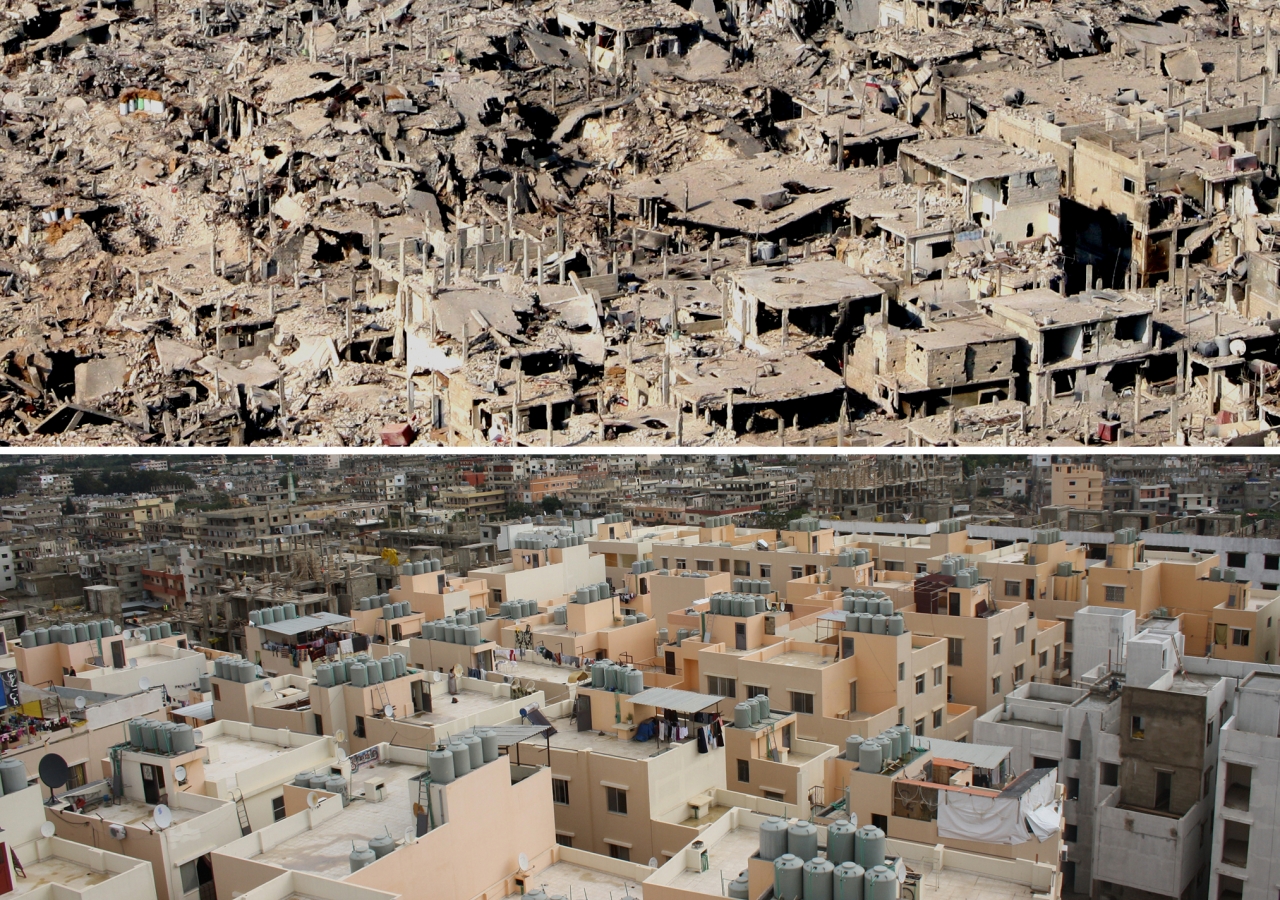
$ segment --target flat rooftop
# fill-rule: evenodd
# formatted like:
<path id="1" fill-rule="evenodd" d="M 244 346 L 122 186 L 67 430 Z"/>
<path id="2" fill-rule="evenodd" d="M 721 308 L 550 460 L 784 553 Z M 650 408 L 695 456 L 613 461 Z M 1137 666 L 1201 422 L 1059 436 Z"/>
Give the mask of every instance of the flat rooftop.
<path id="1" fill-rule="evenodd" d="M 908 870 L 921 874 L 925 894 L 932 900 L 971 900 L 978 897 L 994 900 L 1030 900 L 1037 895 L 1029 885 L 984 876 L 953 869 L 934 870 L 932 860 L 915 860 L 904 857 Z"/>
<path id="2" fill-rule="evenodd" d="M 1179 693 L 1201 695 L 1209 693 L 1212 689 L 1222 678 L 1215 676 L 1204 676 L 1187 673 L 1179 673 L 1174 676 L 1172 684 L 1168 690 Z"/>
<path id="3" fill-rule="evenodd" d="M 764 661 L 771 664 L 807 668 L 820 668 L 830 665 L 836 661 L 835 657 L 824 656 L 814 653 L 799 651 L 788 651 Z"/>
<path id="4" fill-rule="evenodd" d="M 371 838 L 386 833 L 400 841 L 407 828 L 416 825 L 412 810 L 417 783 L 410 784 L 409 779 L 425 770 L 419 767 L 405 764 L 388 763 L 360 770 L 353 775 L 351 785 L 352 801 L 337 816 L 310 830 L 281 843 L 253 859 L 259 862 L 339 880 L 349 874 L 349 858 L 353 841 L 366 842 Z M 385 781 L 386 801 L 376 802 L 360 798 L 366 782 L 374 777 Z"/>
<path id="5" fill-rule="evenodd" d="M 467 716 L 508 703 L 508 699 L 477 691 L 461 690 L 455 695 L 444 694 L 432 696 L 433 711 L 429 712 L 423 711 L 399 720 L 424 725 L 443 725 Z M 454 698 L 459 702 L 453 703 Z"/>
<path id="6" fill-rule="evenodd" d="M 903 145 L 901 152 L 922 162 L 970 181 L 1003 177 L 1017 173 L 1034 172 L 1055 165 L 1051 157 L 1029 155 L 999 141 L 981 138 L 946 138 Z"/>
<path id="7" fill-rule="evenodd" d="M 570 677 L 580 673 L 581 669 L 551 664 L 541 664 L 527 660 L 508 660 L 496 659 L 495 664 L 496 670 L 502 674 L 560 684 L 568 684 Z"/>
<path id="8" fill-rule="evenodd" d="M 837 304 L 845 300 L 867 300 L 880 297 L 884 290 L 845 264 L 834 260 L 817 259 L 778 267 L 752 267 L 733 272 L 730 277 L 740 287 L 773 308 L 801 308 Z"/>
<path id="9" fill-rule="evenodd" d="M 1247 676 L 1241 687 L 1246 687 L 1255 691 L 1276 694 L 1280 694 L 1280 676 L 1266 672 L 1254 672 Z"/>
<path id="10" fill-rule="evenodd" d="M 93 813 L 108 821 L 126 825 L 140 825 L 145 823 L 149 827 L 157 830 L 153 816 L 155 805 L 133 800 L 125 799 L 110 805 L 101 805 Z M 169 806 L 174 824 L 180 824 L 198 817 L 202 812 L 175 806 Z"/>
<path id="11" fill-rule="evenodd" d="M 643 896 L 640 885 L 629 880 L 625 881 L 617 876 L 561 861 L 535 874 L 529 881 L 529 887 L 543 890 L 548 896 L 561 895 L 567 897 L 630 897 L 641 900 Z M 518 892 L 506 896 L 505 900 L 521 900 L 522 895 Z"/>
<path id="12" fill-rule="evenodd" d="M 664 741 L 661 745 L 654 739 L 648 741 L 620 740 L 612 730 L 614 723 L 612 707 L 606 710 L 593 710 L 593 730 L 577 732 L 577 725 L 566 717 L 551 720 L 551 724 L 558 730 L 550 739 L 552 748 L 577 751 L 587 750 L 612 756 L 638 760 L 650 758 L 668 750 L 673 745 Z M 541 744 L 543 739 L 534 739 L 531 744 Z M 601 721 L 596 720 L 597 715 L 602 717 Z"/>
<path id="13" fill-rule="evenodd" d="M 1106 291 L 1091 291 L 1064 297 L 1049 288 L 1038 288 L 992 299 L 990 303 L 993 312 L 1042 330 L 1099 321 L 1105 319 L 1153 313 L 1153 306 L 1122 292 Z M 1052 319 L 1046 322 L 1045 315 Z"/>
<path id="14" fill-rule="evenodd" d="M 130 668 L 134 668 L 133 664 L 136 663 L 136 669 L 170 662 L 183 657 L 178 657 L 163 655 L 147 654 L 136 656 L 128 656 Z M 106 673 L 122 671 L 106 667 L 87 666 L 77 670 L 77 676 L 91 678 Z"/>
<path id="15" fill-rule="evenodd" d="M 239 772 L 279 756 L 296 748 L 282 747 L 277 744 L 239 738 L 233 735 L 220 734 L 202 740 L 200 745 L 208 750 L 208 758 L 204 764 L 204 772 L 207 780 L 219 782 L 231 782 Z"/>
<path id="16" fill-rule="evenodd" d="M 15 877 L 9 896 L 26 894 L 46 885 L 61 885 L 76 891 L 83 891 L 87 888 L 103 883 L 113 877 L 113 873 L 105 871 L 97 872 L 73 861 L 53 856 L 36 861 L 28 859 L 22 860 L 26 878 Z"/>
<path id="17" fill-rule="evenodd" d="M 1034 893 L 1029 885 L 974 874 L 953 869 L 935 870 L 932 859 L 914 859 L 903 857 L 909 870 L 922 876 L 924 894 L 932 900 L 969 900 L 979 897 L 994 900 L 1032 900 Z M 722 896 L 722 884 L 735 877 L 746 868 L 748 859 L 759 850 L 759 832 L 754 829 L 737 827 L 708 848 L 709 867 L 706 872 L 695 872 L 685 869 L 670 882 L 670 887 L 715 896 Z"/>
<path id="18" fill-rule="evenodd" d="M 714 896 L 722 896 L 722 885 L 730 881 L 747 868 L 749 858 L 759 850 L 760 835 L 759 830 L 738 826 L 708 848 L 708 869 L 703 872 L 695 872 L 686 868 L 669 883 L 671 888 L 693 891 Z"/>

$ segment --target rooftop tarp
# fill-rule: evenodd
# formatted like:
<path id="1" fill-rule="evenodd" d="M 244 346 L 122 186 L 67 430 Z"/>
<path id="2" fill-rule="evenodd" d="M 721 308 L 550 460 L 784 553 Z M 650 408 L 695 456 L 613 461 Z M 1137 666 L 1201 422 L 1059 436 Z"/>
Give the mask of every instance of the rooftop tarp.
<path id="1" fill-rule="evenodd" d="M 1045 841 L 1060 828 L 1062 808 L 1054 802 L 1057 769 L 1034 770 L 1035 780 L 1019 798 L 1003 793 L 996 795 L 960 789 L 938 790 L 937 828 L 939 837 L 984 841 L 990 843 L 1016 845 L 1032 840 Z"/>
<path id="2" fill-rule="evenodd" d="M 1001 763 L 1012 752 L 1010 747 L 991 745 L 982 745 L 931 738 L 924 738 L 919 741 L 925 749 L 932 750 L 934 756 L 946 758 L 971 765 L 977 768 L 991 770 L 998 769 Z"/>
<path id="3" fill-rule="evenodd" d="M 202 721 L 206 721 L 214 719 L 213 707 L 212 701 L 206 701 L 201 703 L 193 704 L 176 709 L 171 711 L 171 715 L 187 718 L 194 718 Z"/>
<path id="4" fill-rule="evenodd" d="M 649 688 L 627 698 L 634 704 L 670 710 L 676 712 L 692 714 L 713 707 L 727 698 L 722 696 L 665 688 Z"/>
<path id="5" fill-rule="evenodd" d="M 352 622 L 352 618 L 325 612 L 313 614 L 260 626 L 263 631 L 268 631 L 277 634 L 291 636 L 314 630 L 346 624 Z"/>

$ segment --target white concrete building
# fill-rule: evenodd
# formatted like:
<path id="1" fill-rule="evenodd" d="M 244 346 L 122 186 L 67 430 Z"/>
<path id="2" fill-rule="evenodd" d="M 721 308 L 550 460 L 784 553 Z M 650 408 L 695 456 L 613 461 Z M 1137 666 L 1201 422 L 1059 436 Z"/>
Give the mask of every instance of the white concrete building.
<path id="1" fill-rule="evenodd" d="M 18 582 L 14 559 L 14 554 L 10 546 L 2 545 L 0 549 L 0 591 L 16 589 Z"/>
<path id="2" fill-rule="evenodd" d="M 1235 715 L 1223 726 L 1219 749 L 1209 892 L 1210 900 L 1272 900 L 1280 887 L 1280 830 L 1277 826 L 1277 802 L 1280 791 L 1280 675 L 1255 671 L 1246 677 L 1238 689 Z"/>
<path id="3" fill-rule="evenodd" d="M 1083 606 L 1075 612 L 1073 620 L 1072 647 L 1072 681 L 1079 681 L 1088 673 L 1100 666 L 1122 666 L 1125 660 L 1125 647 L 1135 634 L 1135 614 L 1133 610 L 1091 606 Z"/>
<path id="4" fill-rule="evenodd" d="M 1120 745 L 1118 730 L 1120 703 L 1103 684 L 1098 691 L 1033 682 L 1020 686 L 1006 696 L 1004 704 L 977 718 L 972 731 L 974 744 L 1012 747 L 1010 760 L 1013 770 L 1056 767 L 1065 791 L 1063 837 L 1067 852 L 1062 864 L 1063 889 L 1087 895 L 1091 893 L 1095 854 L 1096 808 L 1119 791 Z"/>

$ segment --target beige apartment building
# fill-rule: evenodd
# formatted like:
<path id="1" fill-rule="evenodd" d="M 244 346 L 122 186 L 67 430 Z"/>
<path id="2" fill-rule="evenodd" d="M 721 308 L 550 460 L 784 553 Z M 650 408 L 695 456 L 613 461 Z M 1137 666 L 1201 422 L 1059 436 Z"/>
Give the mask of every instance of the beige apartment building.
<path id="1" fill-rule="evenodd" d="M 643 865 L 651 858 L 668 859 L 680 852 L 696 831 L 683 823 L 697 816 L 697 809 L 725 786 L 724 748 L 713 748 L 701 754 L 696 740 L 661 742 L 653 740 L 638 742 L 607 727 L 614 717 L 612 704 L 598 702 L 593 705 L 609 722 L 592 721 L 594 728 L 582 732 L 568 717 L 569 704 L 563 704 L 565 716 L 550 718 L 557 732 L 549 737 L 550 750 L 545 740 L 531 740 L 519 747 L 520 760 L 550 767 L 557 844 Z"/>
<path id="2" fill-rule="evenodd" d="M 1172 551 L 1149 551 L 1134 529 L 1121 529 L 1108 546 L 1107 560 L 1090 566 L 1086 570 L 1087 599 L 1091 606 L 1133 610 L 1139 622 L 1154 616 L 1180 618 L 1188 654 L 1246 662 L 1271 663 L 1277 661 L 1280 592 L 1252 588 L 1251 582 L 1238 580 L 1236 570 L 1220 566 L 1220 555 Z"/>
<path id="3" fill-rule="evenodd" d="M 464 485 L 440 493 L 438 500 L 439 505 L 463 520 L 476 520 L 482 516 L 501 515 L 508 505 L 508 492 L 501 489 L 482 489 Z"/>
<path id="4" fill-rule="evenodd" d="M 4 759 L 20 760 L 26 767 L 28 778 L 37 778 L 40 760 L 48 753 L 58 753 L 68 765 L 69 774 L 68 788 L 77 788 L 102 777 L 101 760 L 108 757 L 111 746 L 120 743 L 125 735 L 125 723 L 134 718 L 145 718 L 157 721 L 165 721 L 162 689 L 157 687 L 145 692 L 135 692 L 130 696 L 112 697 L 87 703 L 83 711 L 85 725 L 42 733 L 37 739 L 5 745 Z"/>
<path id="5" fill-rule="evenodd" d="M 928 571 L 930 561 L 948 555 L 961 555 L 970 556 L 990 551 L 994 546 L 989 540 L 971 540 L 961 520 L 950 519 L 938 522 L 938 530 L 924 537 L 867 541 L 861 544 L 873 553 L 876 571 L 894 573 L 921 574 Z"/>
<path id="6" fill-rule="evenodd" d="M 209 854 L 240 837 L 242 830 L 236 803 L 204 795 L 199 773 L 203 751 L 198 747 L 186 752 L 171 753 L 125 746 L 115 748 L 100 775 L 111 779 L 115 796 L 111 804 L 95 802 L 106 789 L 88 795 L 85 809 L 66 803 L 47 813 L 58 837 L 94 848 L 115 846 L 131 857 L 150 862 L 157 900 L 197 900 Z"/>
<path id="7" fill-rule="evenodd" d="M 900 635 L 851 632 L 835 629 L 830 639 L 819 641 L 764 634 L 762 626 L 757 642 L 742 651 L 722 642 L 702 645 L 689 640 L 680 648 L 685 658 L 696 650 L 696 666 L 684 666 L 695 671 L 702 690 L 744 700 L 761 694 L 768 696 L 771 708 L 797 714 L 796 736 L 838 746 L 850 735 L 871 736 L 893 725 L 908 725 L 923 735 L 966 737 L 975 711 L 949 702 L 946 695 L 947 642 L 918 635 L 905 628 Z"/>
<path id="8" fill-rule="evenodd" d="M 1105 476 L 1102 470 L 1094 464 L 1061 463 L 1053 465 L 1051 475 L 1051 505 L 1090 510 L 1103 510 L 1103 488 Z"/>
<path id="9" fill-rule="evenodd" d="M 1068 547 L 1057 528 L 1036 531 L 1034 540 L 1028 543 L 1021 542 L 974 556 L 973 560 L 980 576 L 990 581 L 996 598 L 1005 602 L 1025 602 L 1034 617 L 1042 622 L 1061 621 L 1064 628 L 1062 656 L 1055 662 L 1053 678 L 1058 681 L 1065 677 L 1070 667 L 1072 626 L 1075 613 L 1085 602 L 1084 576 L 1088 562 L 1085 546 Z"/>
<path id="10" fill-rule="evenodd" d="M 104 507 L 100 510 L 102 514 L 100 532 L 105 539 L 118 543 L 137 541 L 143 539 L 142 528 L 145 523 L 158 521 L 175 515 L 175 502 L 157 498 L 145 498 L 129 506 L 115 507 Z"/>
<path id="11" fill-rule="evenodd" d="M 507 600 L 533 600 L 543 603 L 559 599 L 585 585 L 603 582 L 605 578 L 604 557 L 593 553 L 585 543 L 557 547 L 557 538 L 551 538 L 545 545 L 534 548 L 513 548 L 510 563 L 469 570 L 469 577 L 483 579 L 489 590 L 488 607 L 495 608 Z"/>
<path id="12" fill-rule="evenodd" d="M 976 568 L 961 568 L 959 560 L 947 560 L 939 565 L 940 572 L 919 577 L 913 583 L 914 604 L 904 607 L 904 616 L 911 633 L 933 637 L 945 642 L 948 700 L 976 708 L 978 716 L 1001 703 L 1005 694 L 1016 686 L 1031 681 L 1052 681 L 1064 666 L 1065 627 L 1062 622 L 1032 616 L 1028 603 L 999 600 L 992 597 L 993 582 L 982 579 Z"/>
<path id="13" fill-rule="evenodd" d="M 0 831 L 4 836 L 0 861 L 0 887 L 7 896 L 57 897 L 61 900 L 97 900 L 101 898 L 127 898 L 131 900 L 158 900 L 151 862 L 119 851 L 119 843 L 98 847 L 56 835 L 45 836 L 47 821 L 41 786 L 37 783 L 8 791 L 0 798 Z"/>
<path id="14" fill-rule="evenodd" d="M 641 882 L 648 870 L 640 865 L 557 844 L 550 768 L 533 763 L 517 740 L 502 739 L 502 753 L 448 779 L 428 777 L 429 753 L 383 742 L 347 758 L 340 768 L 347 795 L 286 786 L 287 818 L 231 842 L 212 854 L 212 867 L 218 890 L 217 899 L 281 900 L 296 896 L 330 900 L 390 900 L 427 897 L 456 900 L 520 898 L 542 888 L 564 893 L 589 883 L 592 896 L 625 896 L 627 885 Z M 362 852 L 375 840 L 382 842 L 370 856 L 375 857 L 353 873 L 349 858 L 354 848 Z"/>

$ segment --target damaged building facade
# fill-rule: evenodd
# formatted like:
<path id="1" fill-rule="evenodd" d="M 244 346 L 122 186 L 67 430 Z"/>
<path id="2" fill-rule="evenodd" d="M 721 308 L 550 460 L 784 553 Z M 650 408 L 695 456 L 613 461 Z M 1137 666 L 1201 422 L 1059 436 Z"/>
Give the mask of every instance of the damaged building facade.
<path id="1" fill-rule="evenodd" d="M 1267 16 L 1210 4 L 959 4 L 864 0 L 837 3 L 598 0 L 437 7 L 422 0 L 172 6 L 123 2 L 80 8 L 43 0 L 8 9 L 0 138 L 6 172 L 0 211 L 0 439 L 16 445 L 635 446 L 1123 443 L 1269 445 L 1280 420 L 1280 285 L 1275 34 Z"/>

